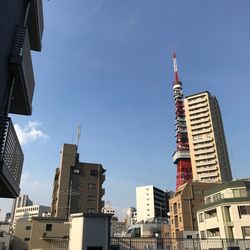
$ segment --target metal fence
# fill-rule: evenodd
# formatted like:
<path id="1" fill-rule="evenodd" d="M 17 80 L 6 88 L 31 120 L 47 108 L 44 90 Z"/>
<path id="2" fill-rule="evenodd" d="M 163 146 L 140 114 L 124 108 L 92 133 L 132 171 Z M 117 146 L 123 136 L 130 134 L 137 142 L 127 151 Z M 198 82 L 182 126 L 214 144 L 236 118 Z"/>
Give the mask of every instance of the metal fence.
<path id="1" fill-rule="evenodd" d="M 250 240 L 244 239 L 187 239 L 153 238 L 130 238 L 123 237 L 119 238 L 111 238 L 111 250 L 225 250 L 250 250 Z"/>

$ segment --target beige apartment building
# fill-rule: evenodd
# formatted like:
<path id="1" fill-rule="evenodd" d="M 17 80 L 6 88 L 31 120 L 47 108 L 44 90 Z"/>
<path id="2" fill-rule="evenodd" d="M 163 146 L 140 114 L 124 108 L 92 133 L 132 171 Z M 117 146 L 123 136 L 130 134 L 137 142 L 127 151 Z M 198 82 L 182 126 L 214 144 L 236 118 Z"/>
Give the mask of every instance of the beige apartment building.
<path id="1" fill-rule="evenodd" d="M 79 155 L 77 152 L 77 145 L 71 144 L 64 144 L 61 153 L 60 167 L 56 169 L 54 180 L 54 186 L 52 196 L 51 214 L 53 217 L 66 218 L 73 213 L 100 213 L 105 202 L 101 200 L 105 192 L 102 185 L 105 180 L 104 172 L 106 171 L 101 164 L 89 163 L 84 163 L 79 161 Z"/>
<path id="2" fill-rule="evenodd" d="M 188 96 L 184 100 L 186 117 L 186 121 L 188 132 L 189 145 L 193 176 L 193 181 L 214 182 L 221 181 L 223 182 L 232 180 L 232 175 L 226 143 L 221 114 L 217 99 L 208 92 L 207 91 Z"/>
<path id="3" fill-rule="evenodd" d="M 233 239 L 246 239 L 250 240 L 250 179 L 240 179 L 229 182 L 224 183 L 221 185 L 206 192 L 204 200 L 205 200 L 205 203 L 197 212 L 198 225 L 200 237 L 203 239 L 218 239 L 222 238 Z M 248 243 L 250 248 L 250 241 Z"/>
<path id="4" fill-rule="evenodd" d="M 193 238 L 197 237 L 198 233 L 198 226 L 196 216 L 197 211 L 204 201 L 204 195 L 205 191 L 209 190 L 210 188 L 215 187 L 221 183 L 212 183 L 200 182 L 196 181 L 194 182 L 188 182 L 180 186 L 176 191 L 173 197 L 169 200 L 170 214 L 171 238 Z"/>

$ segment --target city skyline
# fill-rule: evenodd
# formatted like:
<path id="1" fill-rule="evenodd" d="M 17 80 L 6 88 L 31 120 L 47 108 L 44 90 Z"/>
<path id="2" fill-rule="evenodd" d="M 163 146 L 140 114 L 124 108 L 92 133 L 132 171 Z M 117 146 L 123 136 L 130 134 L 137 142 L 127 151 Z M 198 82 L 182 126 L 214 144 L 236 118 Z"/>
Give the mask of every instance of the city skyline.
<path id="1" fill-rule="evenodd" d="M 156 4 L 150 1 L 78 0 L 73 4 L 66 0 L 54 1 L 44 1 L 44 16 L 45 24 L 42 53 L 32 53 L 36 82 L 33 104 L 33 113 L 31 117 L 12 116 L 25 155 L 21 186 L 21 194 L 28 194 L 35 204 L 50 205 L 53 186 L 54 169 L 59 165 L 59 153 L 63 143 L 76 143 L 77 126 L 81 124 L 82 132 L 79 145 L 80 161 L 99 163 L 107 170 L 104 185 L 106 192 L 103 200 L 110 201 L 120 217 L 119 211 L 135 205 L 135 186 L 153 185 L 161 189 L 175 189 L 176 167 L 172 161 L 172 154 L 175 148 L 174 125 L 175 120 L 172 84 L 174 77 L 172 62 L 173 49 L 177 51 L 179 75 L 183 85 L 184 96 L 204 91 L 208 91 L 217 97 L 221 109 L 233 178 L 250 177 L 250 172 L 244 159 L 250 152 L 248 144 L 250 136 L 247 132 L 250 86 L 249 82 L 248 59 L 250 51 L 250 36 L 247 31 L 250 18 L 247 12 L 250 6 L 247 0 L 240 5 L 232 1 L 213 1 L 200 3 L 196 0 L 191 2 L 179 1 L 173 3 L 161 0 Z M 5 213 L 11 210 L 10 200 L 0 199 L 0 208 Z"/>

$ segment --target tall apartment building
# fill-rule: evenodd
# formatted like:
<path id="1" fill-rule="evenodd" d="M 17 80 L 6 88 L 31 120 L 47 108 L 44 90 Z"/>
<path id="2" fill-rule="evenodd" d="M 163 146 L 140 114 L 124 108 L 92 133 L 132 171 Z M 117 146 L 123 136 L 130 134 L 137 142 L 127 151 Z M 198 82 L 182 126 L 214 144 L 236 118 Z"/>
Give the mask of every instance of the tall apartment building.
<path id="1" fill-rule="evenodd" d="M 167 210 L 166 208 L 167 204 L 165 192 L 157 188 L 152 185 L 148 186 L 136 187 L 136 198 L 137 218 L 137 222 L 143 221 L 154 220 L 155 218 L 159 218 L 166 217 L 167 215 Z"/>
<path id="2" fill-rule="evenodd" d="M 208 92 L 207 91 L 188 96 L 184 100 L 186 117 L 191 161 L 193 176 L 193 180 L 203 181 L 205 182 L 228 181 L 232 180 L 232 176 L 228 153 L 227 150 L 226 142 L 220 110 L 217 99 Z"/>
<path id="3" fill-rule="evenodd" d="M 101 200 L 105 192 L 102 185 L 105 180 L 104 172 L 106 171 L 101 164 L 85 163 L 79 161 L 79 155 L 77 152 L 77 145 L 71 144 L 64 144 L 61 153 L 60 167 L 56 169 L 54 180 L 54 187 L 52 195 L 51 215 L 60 218 L 67 218 L 72 213 L 100 213 L 105 202 Z"/>

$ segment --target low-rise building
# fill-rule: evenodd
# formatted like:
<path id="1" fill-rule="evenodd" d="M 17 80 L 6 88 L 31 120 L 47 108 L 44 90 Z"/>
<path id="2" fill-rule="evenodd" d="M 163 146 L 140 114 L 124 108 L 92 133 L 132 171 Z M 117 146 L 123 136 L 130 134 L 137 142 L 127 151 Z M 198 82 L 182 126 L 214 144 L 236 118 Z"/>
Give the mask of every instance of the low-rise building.
<path id="1" fill-rule="evenodd" d="M 125 220 L 126 224 L 126 228 L 130 227 L 132 225 L 136 224 L 137 220 L 137 210 L 133 207 L 131 207 L 127 209 Z"/>
<path id="2" fill-rule="evenodd" d="M 170 212 L 171 237 L 172 238 L 195 238 L 198 234 L 198 226 L 196 216 L 197 211 L 200 206 L 204 201 L 204 193 L 211 188 L 216 186 L 221 183 L 209 183 L 194 181 L 196 182 L 188 182 L 180 186 L 176 191 L 173 197 L 169 200 Z"/>
<path id="3" fill-rule="evenodd" d="M 17 221 L 15 231 L 13 237 L 13 249 L 17 250 L 30 249 L 58 249 L 55 247 L 60 247 L 63 249 L 68 249 L 69 228 L 69 224 L 67 223 L 68 219 L 62 219 L 50 217 L 34 217 L 29 221 Z"/>
<path id="4" fill-rule="evenodd" d="M 112 216 L 111 214 L 95 213 L 86 214 L 82 213 L 76 214 L 70 214 L 70 226 L 69 249 L 76 250 L 89 249 L 95 250 L 110 249 L 110 219 Z"/>
<path id="5" fill-rule="evenodd" d="M 197 216 L 199 232 L 200 237 L 209 239 L 214 238 L 245 239 L 250 239 L 250 179 L 243 179 L 239 180 L 236 180 L 229 182 L 223 184 L 206 192 L 205 197 L 205 204 L 197 212 Z"/>

